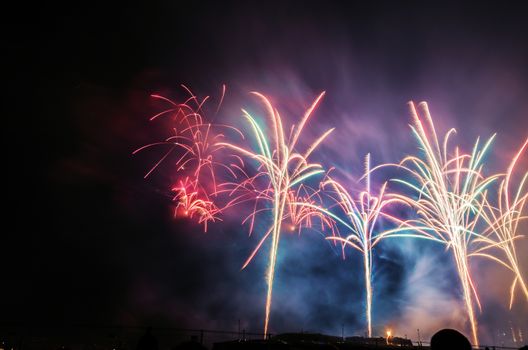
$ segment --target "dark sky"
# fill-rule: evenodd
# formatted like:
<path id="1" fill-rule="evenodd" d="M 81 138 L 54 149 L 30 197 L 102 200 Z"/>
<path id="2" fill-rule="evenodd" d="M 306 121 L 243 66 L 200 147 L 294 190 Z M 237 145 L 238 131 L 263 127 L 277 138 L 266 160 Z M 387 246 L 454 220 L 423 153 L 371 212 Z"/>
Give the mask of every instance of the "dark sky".
<path id="1" fill-rule="evenodd" d="M 199 226 L 172 219 L 169 185 L 162 174 L 145 181 L 142 177 L 154 159 L 130 156 L 135 148 L 166 135 L 147 120 L 161 108 L 149 98 L 152 92 L 182 97 L 179 85 L 183 82 L 200 95 L 218 95 L 222 83 L 228 86 L 225 112 L 235 119 L 250 99 L 246 92 L 257 89 L 270 95 L 293 113 L 300 113 L 320 90 L 328 91 L 313 131 L 338 125 L 339 129 L 323 153 L 338 169 L 358 174 L 364 153 L 371 151 L 376 162 L 397 160 L 414 145 L 408 127 L 407 100 L 428 100 L 441 128 L 458 127 L 460 142 L 467 147 L 477 135 L 499 134 L 493 164 L 499 172 L 528 134 L 528 26 L 522 2 L 470 3 L 465 4 L 417 1 L 363 2 L 221 2 L 192 1 L 114 5 L 94 3 L 19 7 L 4 15 L 11 19 L 4 24 L 7 87 L 4 138 L 4 185 L 7 191 L 1 247 L 0 274 L 2 282 L 0 322 L 5 324 L 74 323 L 144 325 L 235 329 L 238 318 L 247 329 L 260 330 L 263 319 L 265 255 L 243 272 L 238 270 L 258 239 L 235 223 L 213 225 L 206 235 Z M 317 234 L 309 233 L 285 239 L 280 258 L 272 325 L 273 332 L 307 330 L 339 333 L 343 322 L 351 332 L 362 333 L 362 294 L 355 253 L 344 263 Z M 409 325 L 410 303 L 401 300 L 421 294 L 407 286 L 420 267 L 430 276 L 428 294 L 439 296 L 429 310 L 433 313 L 452 306 L 457 294 L 452 270 L 434 270 L 435 261 L 422 261 L 424 256 L 448 259 L 440 247 L 407 243 L 397 247 L 381 247 L 377 259 L 378 298 L 374 313 L 380 330 L 390 322 Z M 484 329 L 497 329 L 507 322 L 523 324 L 528 310 L 520 301 L 512 315 L 506 312 L 505 295 L 486 298 L 500 321 L 485 312 L 480 316 Z M 457 317 L 443 314 L 430 317 L 449 321 Z"/>

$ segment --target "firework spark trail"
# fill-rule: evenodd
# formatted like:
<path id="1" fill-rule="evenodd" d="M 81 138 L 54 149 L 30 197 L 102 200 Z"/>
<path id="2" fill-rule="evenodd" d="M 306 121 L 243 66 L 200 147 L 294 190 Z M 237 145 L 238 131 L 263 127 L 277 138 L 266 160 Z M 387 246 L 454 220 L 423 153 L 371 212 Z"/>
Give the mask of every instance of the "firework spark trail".
<path id="1" fill-rule="evenodd" d="M 484 217 L 488 225 L 486 232 L 493 232 L 496 236 L 499 242 L 498 244 L 488 244 L 472 255 L 496 258 L 488 253 L 488 249 L 497 248 L 502 250 L 506 256 L 508 264 L 503 263 L 501 260 L 497 260 L 513 272 L 514 279 L 510 289 L 510 302 L 509 307 L 512 308 L 513 304 L 516 286 L 518 285 L 524 293 L 528 301 L 528 289 L 519 267 L 515 244 L 517 239 L 524 236 L 517 234 L 518 225 L 521 220 L 528 218 L 528 216 L 522 216 L 523 209 L 528 197 L 528 190 L 525 186 L 528 178 L 528 171 L 524 173 L 517 190 L 514 194 L 513 198 L 510 197 L 510 183 L 517 164 L 522 154 L 528 147 L 528 138 L 512 160 L 503 179 L 500 184 L 497 194 L 497 207 L 493 206 L 487 200 L 484 209 Z"/>
<path id="2" fill-rule="evenodd" d="M 326 228 L 330 231 L 332 236 L 335 236 L 336 228 L 336 221 L 319 210 L 313 207 L 316 206 L 323 201 L 320 190 L 314 190 L 313 188 L 302 185 L 295 191 L 291 190 L 288 195 L 288 199 L 287 203 L 288 209 L 287 216 L 285 219 L 289 217 L 291 226 L 289 228 L 291 232 L 297 231 L 300 235 L 302 228 L 308 228 L 315 229 L 313 225 L 313 220 L 316 219 L 320 222 L 320 230 L 316 230 L 322 235 Z M 301 205 L 295 204 L 298 203 L 311 204 L 311 206 Z"/>
<path id="3" fill-rule="evenodd" d="M 174 214 L 175 217 L 182 216 L 192 218 L 197 215 L 199 224 L 204 224 L 204 231 L 207 231 L 207 225 L 208 221 L 222 220 L 217 215 L 221 210 L 208 197 L 200 198 L 200 194 L 197 190 L 200 186 L 194 181 L 190 181 L 188 177 L 183 181 L 179 181 L 179 184 L 172 189 L 176 193 L 173 200 L 177 202 Z"/>
<path id="4" fill-rule="evenodd" d="M 416 182 L 399 179 L 392 180 L 405 186 L 417 197 L 409 195 L 394 195 L 406 202 L 417 210 L 418 218 L 399 222 L 403 225 L 430 239 L 443 243 L 452 251 L 461 285 L 468 317 L 471 327 L 473 344 L 478 346 L 478 332 L 474 309 L 474 302 L 481 308 L 477 292 L 469 268 L 469 257 L 483 246 L 498 244 L 489 235 L 477 234 L 475 227 L 482 214 L 487 188 L 497 177 L 497 175 L 486 177 L 482 172 L 484 157 L 495 136 L 494 134 L 479 150 L 479 138 L 475 144 L 471 154 L 463 154 L 457 146 L 453 157 L 448 156 L 449 136 L 456 132 L 453 128 L 446 133 L 441 147 L 427 104 L 423 102 L 419 104 L 426 121 L 425 126 L 413 102 L 409 102 L 414 124 L 411 128 L 423 152 L 423 156 L 407 156 L 398 164 L 385 164 L 399 167 L 409 173 Z M 497 261 L 500 259 L 490 255 L 493 260 Z"/>
<path id="5" fill-rule="evenodd" d="M 203 115 L 203 107 L 209 97 L 199 100 L 187 87 L 181 85 L 190 96 L 182 103 L 177 103 L 165 97 L 158 95 L 150 95 L 154 98 L 167 102 L 171 107 L 149 118 L 151 122 L 163 116 L 172 116 L 172 135 L 162 141 L 148 144 L 134 151 L 133 155 L 155 146 L 165 146 L 169 148 L 147 173 L 144 177 L 148 177 L 175 152 L 177 153 L 175 164 L 176 174 L 186 173 L 185 179 L 171 189 L 176 193 L 173 199 L 178 202 L 176 212 L 184 207 L 190 218 L 197 215 L 200 223 L 204 223 L 204 230 L 207 231 L 207 222 L 216 220 L 221 210 L 212 202 L 211 197 L 217 193 L 218 183 L 216 172 L 218 167 L 231 176 L 237 177 L 231 168 L 215 158 L 216 154 L 224 147 L 217 144 L 226 137 L 219 129 L 230 130 L 243 135 L 234 127 L 222 124 L 214 124 L 205 122 Z M 223 86 L 222 95 L 216 111 L 219 109 L 225 93 L 225 86 Z"/>
<path id="6" fill-rule="evenodd" d="M 245 182 L 254 185 L 257 178 L 267 178 L 268 186 L 263 190 L 255 190 L 256 198 L 267 197 L 271 199 L 273 222 L 265 237 L 271 235 L 271 245 L 267 276 L 267 289 L 264 326 L 264 334 L 268 333 L 275 270 L 280 237 L 286 210 L 290 204 L 291 190 L 308 179 L 325 172 L 321 164 L 315 163 L 310 163 L 308 159 L 311 154 L 334 129 L 329 129 L 307 147 L 304 153 L 297 153 L 296 148 L 303 130 L 308 120 L 324 95 L 324 92 L 319 95 L 304 115 L 299 125 L 292 127 L 289 136 L 285 135 L 282 119 L 279 113 L 264 95 L 254 92 L 264 105 L 266 109 L 267 115 L 271 122 L 272 135 L 267 135 L 251 115 L 243 109 L 244 116 L 249 123 L 258 146 L 256 151 L 249 148 L 244 148 L 231 143 L 221 142 L 216 145 L 227 147 L 244 156 L 257 161 L 260 165 L 257 174 Z"/>
<path id="7" fill-rule="evenodd" d="M 393 216 L 382 211 L 386 206 L 396 203 L 407 204 L 401 198 L 391 198 L 385 194 L 387 182 L 382 185 L 377 196 L 371 192 L 370 169 L 370 154 L 366 154 L 365 163 L 365 189 L 355 198 L 338 182 L 330 177 L 322 183 L 322 187 L 332 187 L 330 196 L 344 214 L 345 218 L 341 218 L 328 209 L 308 203 L 296 203 L 301 206 L 307 206 L 320 211 L 345 227 L 349 235 L 344 238 L 332 236 L 326 239 L 342 243 L 344 247 L 349 246 L 363 253 L 363 262 L 365 283 L 366 305 L 365 315 L 367 323 L 367 336 L 372 337 L 372 268 L 373 262 L 372 257 L 373 249 L 381 240 L 392 236 L 399 237 L 403 236 L 414 237 L 415 235 L 402 233 L 407 228 L 397 228 L 378 232 L 374 230 L 380 216 L 395 220 Z"/>
<path id="8" fill-rule="evenodd" d="M 290 232 L 296 232 L 300 235 L 302 230 L 305 228 L 313 230 L 325 237 L 324 231 L 329 230 L 334 237 L 336 230 L 336 222 L 331 218 L 316 208 L 322 201 L 320 190 L 315 190 L 307 185 L 302 184 L 295 190 L 289 190 L 286 202 L 286 207 L 282 221 L 290 220 L 287 229 Z M 250 221 L 250 234 L 254 227 L 254 221 L 257 215 L 274 209 L 270 208 L 256 208 L 257 201 L 263 199 L 272 203 L 273 197 L 260 194 L 255 201 L 255 206 L 253 212 L 244 219 L 243 223 Z M 246 260 L 241 269 L 245 269 L 253 259 L 269 236 L 271 229 L 269 229 Z M 314 220 L 319 222 L 320 229 L 314 226 Z"/>

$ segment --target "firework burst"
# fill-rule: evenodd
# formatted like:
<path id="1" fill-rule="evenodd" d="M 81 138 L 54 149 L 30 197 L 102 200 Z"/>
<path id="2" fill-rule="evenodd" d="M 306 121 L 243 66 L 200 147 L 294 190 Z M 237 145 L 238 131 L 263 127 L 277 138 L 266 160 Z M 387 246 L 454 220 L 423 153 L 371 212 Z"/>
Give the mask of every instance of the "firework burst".
<path id="1" fill-rule="evenodd" d="M 254 92 L 253 94 L 259 98 L 265 107 L 271 124 L 272 135 L 266 134 L 255 119 L 247 111 L 243 110 L 244 116 L 251 126 L 252 133 L 258 146 L 256 150 L 241 147 L 231 143 L 224 142 L 216 143 L 220 147 L 227 147 L 243 156 L 257 161 L 259 166 L 256 174 L 236 186 L 238 188 L 245 188 L 250 187 L 255 198 L 269 200 L 272 208 L 272 224 L 257 247 L 257 251 L 264 240 L 271 236 L 271 245 L 267 276 L 267 290 L 265 311 L 264 334 L 268 333 L 274 279 L 278 249 L 284 220 L 288 215 L 288 209 L 291 218 L 299 223 L 307 221 L 306 213 L 292 211 L 291 191 L 309 179 L 325 172 L 321 164 L 309 162 L 309 158 L 312 153 L 330 133 L 333 129 L 328 130 L 308 146 L 305 151 L 301 153 L 297 151 L 298 143 L 307 122 L 324 95 L 324 92 L 320 94 L 306 112 L 298 125 L 292 127 L 288 137 L 285 132 L 281 116 L 264 95 Z M 267 184 L 263 190 L 258 189 L 258 179 L 265 178 Z M 249 260 L 254 256 L 255 251 Z"/>
<path id="2" fill-rule="evenodd" d="M 303 206 L 318 210 L 345 227 L 348 235 L 344 237 L 335 236 L 327 237 L 328 240 L 342 243 L 343 248 L 349 246 L 361 252 L 363 256 L 363 262 L 365 283 L 366 305 L 365 315 L 367 323 L 367 336 L 372 337 L 372 285 L 373 249 L 383 238 L 404 236 L 411 237 L 416 235 L 401 232 L 407 229 L 398 228 L 382 231 L 375 231 L 379 219 L 383 216 L 390 219 L 398 220 L 391 215 L 383 211 L 388 205 L 396 203 L 407 204 L 404 200 L 386 195 L 386 181 L 381 187 L 377 195 L 373 194 L 371 190 L 370 167 L 370 154 L 366 155 L 365 162 L 365 188 L 356 198 L 351 195 L 342 184 L 329 177 L 322 184 L 323 188 L 331 188 L 328 195 L 344 215 L 343 219 L 328 209 L 308 203 L 296 203 L 300 206 Z"/>
<path id="3" fill-rule="evenodd" d="M 402 225 L 412 229 L 426 238 L 443 243 L 453 254 L 461 285 L 468 318 L 471 326 L 473 344 L 478 346 L 477 323 L 474 310 L 474 302 L 481 308 L 479 299 L 469 266 L 469 258 L 484 246 L 497 244 L 489 236 L 477 233 L 475 228 L 483 211 L 487 188 L 496 179 L 497 175 L 486 177 L 482 172 L 484 157 L 494 139 L 494 135 L 480 147 L 478 138 L 471 154 L 465 154 L 456 146 L 453 157 L 448 155 L 449 137 L 457 131 L 451 129 L 445 136 L 441 147 L 427 104 L 423 102 L 418 105 L 426 121 L 425 125 L 414 104 L 409 102 L 414 124 L 411 128 L 424 154 L 420 156 L 407 156 L 398 164 L 392 164 L 406 171 L 416 181 L 401 179 L 392 180 L 406 186 L 414 195 L 395 195 L 417 210 L 418 218 L 402 221 Z M 496 260 L 494 256 L 489 255 L 491 259 Z"/>
<path id="4" fill-rule="evenodd" d="M 175 169 L 175 175 L 180 178 L 172 189 L 176 194 L 173 200 L 177 202 L 176 210 L 187 214 L 189 218 L 198 217 L 199 223 L 204 223 L 204 230 L 207 231 L 207 222 L 216 220 L 221 210 L 213 203 L 211 197 L 216 195 L 219 184 L 217 177 L 218 168 L 232 176 L 236 176 L 232 169 L 221 161 L 217 160 L 217 154 L 224 147 L 217 144 L 226 137 L 220 130 L 230 130 L 240 133 L 236 128 L 222 124 L 213 124 L 204 120 L 203 113 L 203 106 L 209 98 L 208 96 L 200 100 L 186 87 L 181 85 L 190 96 L 182 103 L 177 103 L 165 97 L 158 95 L 151 95 L 156 99 L 161 100 L 169 104 L 169 108 L 151 117 L 150 122 L 165 116 L 172 116 L 171 135 L 162 141 L 148 144 L 134 151 L 133 154 L 140 152 L 153 147 L 168 147 L 166 151 L 150 169 L 144 177 L 148 177 L 164 162 L 168 160 L 171 155 L 175 155 L 174 165 Z M 217 109 L 219 109 L 225 93 L 225 86 L 223 86 L 222 93 Z"/>
<path id="5" fill-rule="evenodd" d="M 204 231 L 207 231 L 207 224 L 209 221 L 213 222 L 221 219 L 217 216 L 220 212 L 220 209 L 216 206 L 214 202 L 205 196 L 204 192 L 199 186 L 198 181 L 191 181 L 187 177 L 184 181 L 179 181 L 178 185 L 172 188 L 172 192 L 176 192 L 172 200 L 176 202 L 174 217 L 187 217 L 191 219 L 197 216 L 199 224 L 204 224 Z"/>
<path id="6" fill-rule="evenodd" d="M 321 191 L 302 184 L 295 190 L 289 190 L 286 202 L 286 208 L 282 220 L 286 228 L 286 232 L 292 233 L 297 232 L 300 236 L 302 229 L 310 229 L 324 236 L 326 230 L 330 231 L 333 237 L 336 232 L 336 222 L 317 208 L 322 202 Z M 250 234 L 254 227 L 254 223 L 257 215 L 267 211 L 272 211 L 274 207 L 265 206 L 262 208 L 257 208 L 256 204 L 260 201 L 266 201 L 268 204 L 273 202 L 273 197 L 266 195 L 266 191 L 261 193 L 254 199 L 254 208 L 250 215 L 245 218 L 243 223 L 250 221 Z M 242 269 L 246 268 L 261 248 L 263 244 L 268 238 L 271 232 L 271 227 L 262 238 L 244 263 Z M 251 190 L 254 191 L 254 186 Z M 317 222 L 320 225 L 316 226 Z"/>
<path id="7" fill-rule="evenodd" d="M 521 156 L 528 146 L 528 138 L 512 160 L 499 186 L 497 194 L 496 207 L 487 201 L 484 207 L 483 215 L 488 225 L 485 234 L 491 232 L 496 236 L 497 244 L 486 244 L 478 251 L 473 254 L 482 256 L 493 259 L 510 269 L 514 275 L 514 279 L 510 289 L 510 302 L 509 307 L 512 308 L 516 287 L 519 286 L 528 301 L 528 289 L 520 269 L 515 245 L 517 240 L 523 236 L 518 233 L 518 226 L 520 221 L 528 218 L 527 216 L 522 216 L 523 209 L 528 197 L 528 191 L 526 187 L 528 176 L 528 171 L 524 173 L 516 191 L 511 195 L 511 191 L 510 186 L 512 177 Z M 506 262 L 489 253 L 489 249 L 500 248 L 506 257 Z"/>

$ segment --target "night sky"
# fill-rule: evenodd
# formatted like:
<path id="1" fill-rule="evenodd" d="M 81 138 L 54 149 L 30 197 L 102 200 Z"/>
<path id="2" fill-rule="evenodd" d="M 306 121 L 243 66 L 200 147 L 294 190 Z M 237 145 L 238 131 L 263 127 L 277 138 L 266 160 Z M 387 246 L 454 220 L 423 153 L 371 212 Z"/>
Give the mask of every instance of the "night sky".
<path id="1" fill-rule="evenodd" d="M 5 204 L 0 257 L 0 324 L 79 324 L 182 327 L 237 330 L 238 319 L 245 329 L 260 331 L 263 323 L 267 249 L 244 271 L 239 269 L 259 239 L 258 233 L 250 237 L 232 212 L 224 223 L 212 224 L 206 234 L 198 224 L 172 218 L 170 163 L 146 180 L 142 177 L 161 153 L 151 152 L 131 156 L 134 149 L 167 136 L 162 124 L 147 121 L 164 106 L 149 96 L 156 92 L 175 99 L 183 99 L 182 82 L 200 96 L 211 95 L 214 104 L 225 82 L 228 89 L 220 117 L 243 128 L 240 109 L 256 102 L 247 92 L 255 90 L 268 94 L 291 123 L 296 120 L 320 91 L 328 92 L 307 132 L 314 135 L 330 127 L 339 127 L 314 156 L 341 173 L 352 185 L 361 173 L 363 156 L 371 151 L 374 163 L 397 161 L 417 147 L 408 127 L 411 119 L 405 102 L 427 100 L 440 131 L 458 128 L 457 142 L 468 149 L 477 137 L 499 133 L 489 160 L 490 171 L 501 172 L 528 135 L 528 24 L 522 2 L 454 4 L 401 1 L 342 4 L 335 2 L 185 2 L 134 5 L 88 4 L 20 8 L 5 14 L 11 20 L 4 25 L 7 89 L 4 135 Z M 301 330 L 339 334 L 343 323 L 348 334 L 364 334 L 361 256 L 349 250 L 346 261 L 315 232 L 305 231 L 300 237 L 285 234 L 281 242 L 271 319 L 272 333 Z M 417 324 L 428 337 L 441 327 L 454 327 L 468 333 L 451 255 L 437 244 L 403 241 L 382 243 L 376 252 L 374 278 L 374 326 L 379 334 L 389 325 L 399 334 L 414 337 Z M 510 276 L 499 266 L 476 261 L 473 267 L 485 310 L 479 315 L 482 342 L 492 342 L 497 331 L 520 326 L 528 339 L 528 303 L 520 297 L 511 313 L 507 307 Z M 528 277 L 528 240 L 519 243 L 521 266 Z M 519 168 L 528 168 L 526 158 Z"/>

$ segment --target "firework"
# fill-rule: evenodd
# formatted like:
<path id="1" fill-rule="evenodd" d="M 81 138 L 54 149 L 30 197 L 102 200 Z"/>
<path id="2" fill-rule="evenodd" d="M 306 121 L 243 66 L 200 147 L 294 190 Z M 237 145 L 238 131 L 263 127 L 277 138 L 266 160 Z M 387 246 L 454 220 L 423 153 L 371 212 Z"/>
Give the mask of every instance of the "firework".
<path id="1" fill-rule="evenodd" d="M 345 216 L 344 220 L 328 209 L 315 206 L 310 203 L 298 203 L 298 205 L 315 208 L 344 226 L 349 234 L 345 238 L 333 236 L 326 239 L 341 242 L 345 246 L 349 246 L 363 253 L 363 262 L 365 283 L 366 305 L 365 316 L 366 314 L 368 336 L 372 337 L 372 269 L 373 265 L 372 254 L 373 248 L 384 238 L 394 236 L 413 236 L 415 235 L 400 233 L 406 229 L 399 228 L 382 231 L 374 231 L 381 216 L 393 219 L 392 215 L 383 212 L 384 208 L 390 204 L 395 203 L 407 204 L 401 198 L 390 198 L 385 195 L 387 183 L 382 185 L 377 196 L 371 192 L 370 169 L 370 154 L 366 155 L 365 162 L 365 190 L 360 192 L 356 199 L 340 183 L 330 177 L 322 183 L 322 187 L 328 187 L 332 189 L 329 195 Z"/>
<path id="2" fill-rule="evenodd" d="M 334 237 L 336 230 L 336 221 L 322 212 L 321 210 L 317 209 L 322 201 L 320 190 L 316 190 L 306 185 L 302 184 L 295 190 L 289 190 L 286 202 L 286 207 L 282 221 L 286 222 L 286 232 L 296 232 L 300 235 L 302 230 L 305 228 L 313 230 L 324 236 L 324 231 L 329 230 Z M 246 268 L 253 259 L 271 233 L 271 229 L 269 229 L 260 241 L 242 266 L 242 269 Z M 254 226 L 255 217 L 263 212 L 272 210 L 272 208 L 266 207 L 258 209 L 255 204 L 254 210 L 244 219 L 243 223 L 250 221 L 250 234 Z M 266 191 L 260 193 L 255 201 L 256 205 L 259 200 L 265 200 L 272 203 L 274 197 L 266 195 Z M 319 221 L 320 227 L 313 226 L 315 221 Z"/>
<path id="3" fill-rule="evenodd" d="M 484 233 L 493 232 L 496 236 L 498 243 L 486 245 L 472 255 L 476 255 L 491 258 L 501 263 L 513 272 L 514 279 L 510 289 L 510 310 L 513 304 L 516 286 L 519 286 L 528 300 L 528 289 L 522 275 L 519 267 L 515 244 L 518 239 L 524 237 L 517 233 L 518 225 L 521 220 L 528 218 L 522 215 L 523 209 L 528 197 L 528 192 L 525 187 L 528 177 L 528 171 L 524 173 L 517 190 L 512 197 L 510 194 L 510 183 L 518 162 L 522 154 L 526 149 L 528 145 L 528 138 L 515 156 L 511 162 L 504 177 L 499 186 L 497 194 L 497 206 L 493 206 L 487 200 L 485 207 L 484 216 L 489 228 Z M 504 253 L 507 260 L 505 262 L 491 255 L 488 250 L 494 248 L 500 248 Z"/>
<path id="4" fill-rule="evenodd" d="M 236 187 L 252 186 L 255 198 L 270 200 L 272 208 L 272 224 L 259 245 L 269 236 L 271 236 L 271 245 L 267 276 L 267 290 L 264 326 L 264 334 L 268 333 L 269 320 L 271 308 L 274 277 L 281 232 L 284 220 L 287 216 L 288 207 L 291 203 L 291 191 L 297 186 L 316 175 L 324 173 L 323 167 L 317 163 L 311 163 L 308 159 L 312 153 L 330 133 L 333 129 L 328 130 L 307 147 L 304 153 L 299 153 L 296 149 L 303 130 L 314 110 L 324 95 L 324 92 L 320 94 L 306 112 L 298 125 L 292 127 L 288 137 L 284 130 L 282 119 L 278 112 L 264 95 L 254 92 L 264 105 L 271 123 L 272 135 L 267 135 L 257 122 L 247 111 L 243 110 L 244 116 L 249 123 L 258 146 L 257 150 L 247 148 L 224 142 L 216 143 L 221 147 L 227 147 L 243 156 L 257 161 L 259 165 L 257 174 L 249 178 Z M 257 182 L 262 178 L 266 179 L 267 184 L 263 190 L 258 189 Z M 303 219 L 307 217 L 302 215 L 294 217 Z"/>
<path id="5" fill-rule="evenodd" d="M 191 181 L 187 178 L 184 180 L 178 182 L 180 183 L 171 190 L 176 193 L 173 199 L 177 204 L 176 205 L 174 216 L 177 217 L 182 216 L 191 218 L 198 217 L 198 224 L 204 224 L 204 230 L 207 231 L 207 225 L 208 221 L 220 220 L 216 215 L 220 213 L 220 209 L 208 198 L 200 198 L 200 193 L 204 193 L 200 189 L 197 181 Z"/>
<path id="6" fill-rule="evenodd" d="M 172 116 L 171 135 L 162 141 L 148 144 L 134 151 L 133 154 L 140 152 L 155 146 L 163 146 L 168 148 L 146 174 L 145 178 L 149 177 L 159 165 L 168 159 L 170 155 L 176 154 L 174 165 L 176 170 L 174 174 L 181 175 L 185 174 L 183 181 L 177 181 L 178 184 L 171 189 L 176 193 L 174 200 L 178 202 L 176 209 L 186 213 L 188 217 L 199 217 L 199 223 L 203 223 L 206 232 L 208 221 L 214 221 L 221 210 L 212 202 L 211 197 L 217 193 L 218 182 L 216 173 L 219 167 L 231 175 L 236 176 L 231 168 L 216 159 L 216 155 L 224 147 L 217 144 L 226 137 L 218 130 L 225 129 L 240 133 L 236 128 L 222 124 L 214 124 L 206 122 L 203 116 L 203 107 L 209 97 L 200 100 L 186 87 L 182 86 L 190 96 L 182 103 L 177 103 L 165 97 L 158 95 L 152 95 L 152 97 L 168 103 L 170 107 L 151 117 L 149 121 L 154 121 L 163 116 Z M 225 86 L 223 86 L 222 93 L 217 109 L 219 109 L 225 93 Z"/>
<path id="7" fill-rule="evenodd" d="M 482 214 L 487 188 L 497 177 L 496 175 L 485 177 L 482 171 L 484 157 L 492 142 L 495 134 L 480 147 L 478 138 L 471 154 L 462 153 L 457 146 L 452 157 L 448 155 L 449 137 L 457 131 L 451 129 L 445 136 L 441 147 L 427 104 L 423 102 L 419 104 L 426 121 L 424 125 L 414 103 L 409 103 L 414 124 L 411 128 L 423 152 L 422 156 L 407 156 L 398 164 L 393 164 L 409 173 L 415 181 L 400 179 L 393 180 L 407 187 L 414 195 L 394 195 L 409 204 L 417 210 L 418 218 L 400 222 L 404 226 L 410 228 L 429 239 L 444 243 L 453 253 L 462 289 L 474 345 L 478 345 L 477 324 L 474 313 L 474 303 L 481 307 L 476 288 L 469 269 L 469 259 L 472 253 L 478 252 L 483 245 L 492 245 L 498 243 L 487 236 L 477 233 L 475 228 Z"/>
<path id="8" fill-rule="evenodd" d="M 287 216 L 290 220 L 290 225 L 289 229 L 292 233 L 296 231 L 300 234 L 302 228 L 316 229 L 313 224 L 315 218 L 319 223 L 321 228 L 316 230 L 321 234 L 328 229 L 334 237 L 336 221 L 333 219 L 314 207 L 320 204 L 322 201 L 320 189 L 316 191 L 308 186 L 301 185 L 297 191 L 290 190 L 287 202 L 288 209 Z M 303 204 L 310 204 L 308 206 Z"/>

